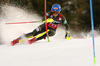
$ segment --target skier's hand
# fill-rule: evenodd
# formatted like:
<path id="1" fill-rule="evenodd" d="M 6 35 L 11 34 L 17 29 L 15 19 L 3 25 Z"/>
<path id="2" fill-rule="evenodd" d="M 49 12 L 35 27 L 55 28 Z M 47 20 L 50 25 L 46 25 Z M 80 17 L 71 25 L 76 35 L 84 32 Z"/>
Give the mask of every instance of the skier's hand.
<path id="1" fill-rule="evenodd" d="M 53 19 L 51 18 L 49 18 L 45 21 L 47 21 L 47 23 L 53 22 Z M 44 20 L 43 22 L 45 22 Z"/>
<path id="2" fill-rule="evenodd" d="M 68 30 L 65 35 L 65 39 L 70 40 L 71 39 L 70 32 Z"/>

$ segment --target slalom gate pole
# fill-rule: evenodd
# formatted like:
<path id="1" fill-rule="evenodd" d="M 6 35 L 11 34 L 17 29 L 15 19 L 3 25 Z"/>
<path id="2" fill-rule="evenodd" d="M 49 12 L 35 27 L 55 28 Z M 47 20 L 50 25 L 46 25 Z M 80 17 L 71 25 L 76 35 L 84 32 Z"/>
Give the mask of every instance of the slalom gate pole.
<path id="1" fill-rule="evenodd" d="M 92 0 L 90 0 L 90 7 L 91 11 L 90 9 L 91 13 L 91 22 L 92 34 L 93 44 L 93 48 L 94 60 L 94 66 L 96 66 L 96 61 L 95 52 L 95 48 L 94 35 L 94 26 L 93 17 L 93 13 L 92 4 Z"/>
<path id="2" fill-rule="evenodd" d="M 44 2 L 45 6 L 44 4 L 45 12 L 45 23 L 46 31 L 48 42 L 49 42 L 48 30 L 47 26 L 47 22 L 46 18 L 47 20 L 46 9 L 46 0 L 44 1 L 45 3 Z"/>

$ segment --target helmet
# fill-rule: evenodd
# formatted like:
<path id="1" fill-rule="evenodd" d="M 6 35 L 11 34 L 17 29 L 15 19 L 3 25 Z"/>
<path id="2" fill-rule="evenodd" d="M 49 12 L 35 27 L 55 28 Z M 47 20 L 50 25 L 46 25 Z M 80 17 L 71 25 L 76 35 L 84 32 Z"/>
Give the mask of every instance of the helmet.
<path id="1" fill-rule="evenodd" d="M 51 9 L 51 11 L 59 11 L 60 13 L 61 10 L 61 6 L 58 4 L 54 4 Z"/>

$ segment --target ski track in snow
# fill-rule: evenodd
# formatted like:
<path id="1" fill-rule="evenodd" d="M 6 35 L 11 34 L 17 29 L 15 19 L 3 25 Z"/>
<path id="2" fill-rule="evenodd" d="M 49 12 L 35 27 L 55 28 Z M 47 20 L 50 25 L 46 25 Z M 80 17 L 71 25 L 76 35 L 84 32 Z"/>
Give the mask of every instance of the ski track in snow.
<path id="1" fill-rule="evenodd" d="M 94 66 L 93 55 L 93 48 L 92 37 L 90 37 L 86 39 L 72 39 L 68 41 L 65 39 L 64 38 L 61 34 L 65 35 L 63 30 L 60 28 L 58 28 L 58 31 L 60 31 L 63 33 L 58 33 L 53 37 L 50 38 L 50 42 L 47 42 L 47 40 L 41 40 L 34 43 L 30 45 L 28 44 L 27 40 L 21 43 L 17 44 L 14 46 L 10 46 L 10 41 L 18 37 L 24 33 L 30 32 L 31 31 L 35 28 L 42 23 L 25 24 L 15 25 L 5 25 L 6 22 L 24 21 L 30 21 L 41 20 L 42 18 L 35 14 L 34 14 L 27 12 L 24 10 L 17 7 L 11 6 L 6 6 L 2 7 L 3 11 L 1 19 L 0 26 L 1 35 L 0 40 L 1 38 L 0 53 L 0 66 Z M 96 66 L 100 66 L 100 37 L 95 37 L 95 43 L 96 61 Z"/>

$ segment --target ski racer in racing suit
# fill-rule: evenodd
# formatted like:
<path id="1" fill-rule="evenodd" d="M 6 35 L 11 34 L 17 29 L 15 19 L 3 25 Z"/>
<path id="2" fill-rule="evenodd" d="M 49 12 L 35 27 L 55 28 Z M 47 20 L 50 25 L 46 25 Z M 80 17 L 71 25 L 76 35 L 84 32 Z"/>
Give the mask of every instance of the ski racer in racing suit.
<path id="1" fill-rule="evenodd" d="M 60 13 L 61 9 L 60 5 L 58 4 L 54 4 L 51 9 L 51 12 L 50 12 L 46 14 L 47 16 L 48 21 L 49 19 L 53 19 L 53 21 L 51 22 L 47 22 L 48 34 L 50 36 L 54 36 L 58 27 L 61 23 L 61 22 L 65 25 L 66 29 L 66 31 L 65 38 L 69 40 L 70 38 L 69 31 L 69 27 L 65 17 Z M 46 38 L 47 34 L 46 33 L 45 23 L 42 24 L 35 29 L 31 32 L 24 35 L 27 39 L 29 38 L 33 38 L 29 40 L 28 39 L 29 44 L 30 44 L 38 40 L 40 40 L 44 38 Z M 14 44 L 15 46 L 15 44 L 20 42 L 23 41 L 23 36 L 20 36 L 20 37 L 12 41 L 11 42 L 12 47 Z M 44 17 L 42 21 L 46 20 L 45 19 Z"/>

